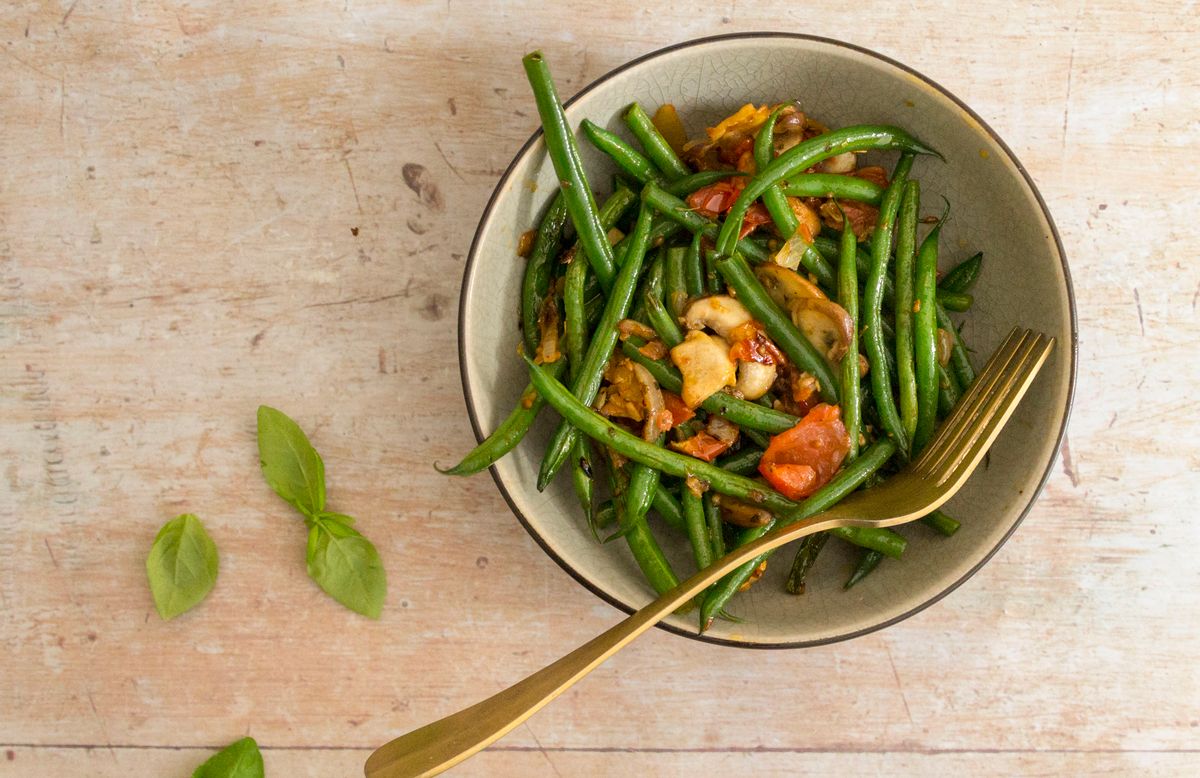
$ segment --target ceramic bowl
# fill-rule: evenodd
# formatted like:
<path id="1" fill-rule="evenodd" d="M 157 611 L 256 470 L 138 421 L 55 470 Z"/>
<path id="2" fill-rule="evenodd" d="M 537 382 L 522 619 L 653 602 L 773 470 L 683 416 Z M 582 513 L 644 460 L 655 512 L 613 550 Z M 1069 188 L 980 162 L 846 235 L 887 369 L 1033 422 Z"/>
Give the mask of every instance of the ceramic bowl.
<path id="1" fill-rule="evenodd" d="M 903 529 L 910 542 L 903 560 L 887 563 L 849 592 L 842 588 L 855 552 L 838 542 L 828 544 L 801 598 L 783 591 L 792 553 L 786 548 L 774 558 L 763 580 L 730 604 L 743 623 L 721 622 L 697 636 L 694 614 L 664 621 L 663 629 L 707 641 L 747 647 L 802 647 L 850 638 L 895 623 L 939 600 L 976 572 L 999 548 L 1027 514 L 1051 470 L 1067 422 L 1075 376 L 1075 312 L 1067 264 L 1054 224 L 1031 178 L 1001 139 L 961 101 L 916 71 L 871 51 L 828 39 L 776 33 L 723 36 L 687 42 L 641 57 L 603 76 L 568 101 L 566 113 L 573 127 L 586 117 L 628 137 L 619 116 L 635 100 L 652 110 L 666 101 L 675 104 L 692 138 L 746 102 L 772 104 L 797 98 L 807 113 L 832 127 L 879 123 L 903 126 L 944 153 L 946 162 L 921 157 L 915 166 L 927 212 L 939 212 L 944 195 L 954 208 L 942 236 L 942 268 L 982 249 L 986 261 L 963 332 L 980 364 L 1015 324 L 1055 335 L 1058 347 L 980 469 L 946 509 L 962 521 L 962 529 L 949 539 L 918 526 Z M 557 187 L 539 132 L 523 146 L 502 177 L 484 211 L 468 257 L 460 305 L 460 361 L 467 406 L 476 435 L 482 439 L 510 412 L 528 378 L 517 356 L 519 288 L 523 266 L 513 253 L 520 234 L 533 226 Z M 628 613 L 654 597 L 622 542 L 598 545 L 586 528 L 565 473 L 542 494 L 534 487 L 540 459 L 557 418 L 547 410 L 521 445 L 492 469 L 493 478 L 517 517 L 541 547 L 576 580 L 608 602 Z M 606 192 L 614 166 L 580 136 L 579 145 L 592 187 Z M 686 540 L 651 519 L 662 546 L 679 571 L 692 570 Z M 890 169 L 895 154 L 877 157 Z"/>

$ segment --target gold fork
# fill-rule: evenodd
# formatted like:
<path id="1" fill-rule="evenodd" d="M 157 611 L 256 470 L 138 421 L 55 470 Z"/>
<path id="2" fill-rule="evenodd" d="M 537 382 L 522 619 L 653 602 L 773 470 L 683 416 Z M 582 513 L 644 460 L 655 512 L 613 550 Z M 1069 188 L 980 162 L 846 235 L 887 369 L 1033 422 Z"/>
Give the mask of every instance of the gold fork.
<path id="1" fill-rule="evenodd" d="M 765 552 L 809 534 L 844 526 L 889 527 L 918 519 L 945 503 L 963 485 L 1016 407 L 1054 346 L 1054 338 L 1016 327 L 1005 340 L 918 458 L 905 470 L 873 488 L 857 492 L 825 512 L 779 528 L 723 557 L 573 652 L 484 701 L 390 741 L 371 754 L 364 767 L 367 778 L 396 778 L 439 774 L 491 744 L 546 705 L 642 633 L 733 569 Z"/>

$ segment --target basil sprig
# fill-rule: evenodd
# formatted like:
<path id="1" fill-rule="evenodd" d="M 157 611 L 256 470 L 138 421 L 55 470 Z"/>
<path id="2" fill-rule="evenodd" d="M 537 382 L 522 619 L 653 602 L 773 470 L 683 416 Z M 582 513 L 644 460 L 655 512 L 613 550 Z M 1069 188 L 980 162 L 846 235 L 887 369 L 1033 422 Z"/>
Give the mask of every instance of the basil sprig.
<path id="1" fill-rule="evenodd" d="M 379 618 L 386 593 L 386 575 L 379 556 L 373 544 L 353 528 L 354 519 L 347 515 L 325 511 L 324 463 L 298 425 L 283 412 L 261 405 L 258 410 L 258 443 L 263 475 L 272 489 L 301 513 L 309 530 L 306 559 L 308 574 L 324 591 L 351 610 L 372 618 Z"/>
<path id="2" fill-rule="evenodd" d="M 193 772 L 192 778 L 264 778 L 264 763 L 256 741 L 249 736 L 236 741 L 206 761 Z"/>
<path id="3" fill-rule="evenodd" d="M 163 620 L 168 620 L 187 611 L 204 599 L 214 586 L 219 568 L 217 548 L 198 517 L 192 514 L 183 514 L 165 523 L 156 536 L 145 565 L 150 588 L 157 611 Z"/>

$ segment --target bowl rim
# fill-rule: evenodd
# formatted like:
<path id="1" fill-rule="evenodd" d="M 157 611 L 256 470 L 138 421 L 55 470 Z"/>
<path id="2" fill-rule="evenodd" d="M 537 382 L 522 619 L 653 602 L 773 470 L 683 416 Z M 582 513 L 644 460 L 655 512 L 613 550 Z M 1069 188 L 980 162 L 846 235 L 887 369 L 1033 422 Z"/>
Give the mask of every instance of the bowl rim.
<path id="1" fill-rule="evenodd" d="M 1040 496 L 1059 458 L 1073 408 L 1078 368 L 1078 325 L 1074 287 L 1062 240 L 1053 218 L 1035 182 L 1011 149 L 983 118 L 959 98 L 937 82 L 899 61 L 865 47 L 822 36 L 778 31 L 750 31 L 709 36 L 687 40 L 654 50 L 615 67 L 588 84 L 562 104 L 565 108 L 624 71 L 661 56 L 684 49 L 734 40 L 784 39 L 797 40 L 840 48 L 868 56 L 916 78 L 948 99 L 972 119 L 1005 154 L 1019 173 L 1038 204 L 1049 227 L 1063 272 L 1069 312 L 1070 330 L 1068 385 L 1062 422 L 1057 433 L 1053 453 L 1036 485 L 1014 521 L 992 548 L 971 568 L 948 586 L 899 615 L 861 629 L 813 640 L 766 643 L 712 636 L 660 621 L 655 626 L 660 629 L 699 642 L 730 647 L 772 650 L 816 647 L 854 639 L 894 625 L 911 617 L 940 601 L 976 574 L 1004 545 L 1024 520 Z M 465 355 L 464 328 L 473 267 L 479 252 L 479 242 L 485 226 L 489 223 L 496 200 L 505 189 L 517 165 L 525 158 L 542 134 L 540 125 L 519 149 L 500 177 L 484 207 L 467 254 L 459 300 L 458 339 L 460 377 L 469 419 L 477 441 L 481 442 L 490 434 L 481 427 L 468 379 Z M 638 609 L 618 599 L 581 573 L 553 551 L 517 506 L 495 468 L 491 465 L 489 472 L 501 495 L 520 523 L 541 549 L 563 570 L 587 590 L 623 613 L 631 615 Z"/>

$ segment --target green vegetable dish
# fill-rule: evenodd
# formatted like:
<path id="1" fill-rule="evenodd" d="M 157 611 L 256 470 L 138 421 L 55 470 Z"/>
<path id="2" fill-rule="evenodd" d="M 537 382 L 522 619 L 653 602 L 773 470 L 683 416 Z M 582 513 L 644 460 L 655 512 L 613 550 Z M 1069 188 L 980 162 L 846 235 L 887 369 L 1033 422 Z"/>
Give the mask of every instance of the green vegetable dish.
<path id="1" fill-rule="evenodd" d="M 524 234 L 517 252 L 528 258 L 520 298 L 523 350 L 531 380 L 516 407 L 496 431 L 446 474 L 465 475 L 483 470 L 517 445 L 546 403 L 562 417 L 541 462 L 537 486 L 543 490 L 563 468 L 569 471 L 583 517 L 599 542 L 623 539 L 651 587 L 661 594 L 693 571 L 672 569 L 657 538 L 674 531 L 687 537 L 697 569 L 778 526 L 826 509 L 856 489 L 872 487 L 917 454 L 975 377 L 967 350 L 947 311 L 966 312 L 983 257 L 972 255 L 938 282 L 939 236 L 950 207 L 939 202 L 936 216 L 924 215 L 915 169 L 937 151 L 898 126 L 862 125 L 830 130 L 794 103 L 742 107 L 692 140 L 669 103 L 650 113 L 634 102 L 622 117 L 637 145 L 585 118 L 581 135 L 616 163 L 611 194 L 598 198 L 581 165 L 575 130 L 568 124 L 543 55 L 537 51 L 523 58 L 559 186 L 536 229 Z M 787 591 L 799 594 L 830 535 L 861 550 L 845 588 L 906 551 L 905 537 L 889 529 L 844 528 L 801 540 L 787 580 Z M 766 554 L 713 585 L 698 601 L 700 631 L 723 617 L 732 597 L 762 577 Z M 939 510 L 921 522 L 930 530 L 949 537 L 960 523 Z M 866 163 L 885 152 L 899 153 L 889 167 Z"/>

